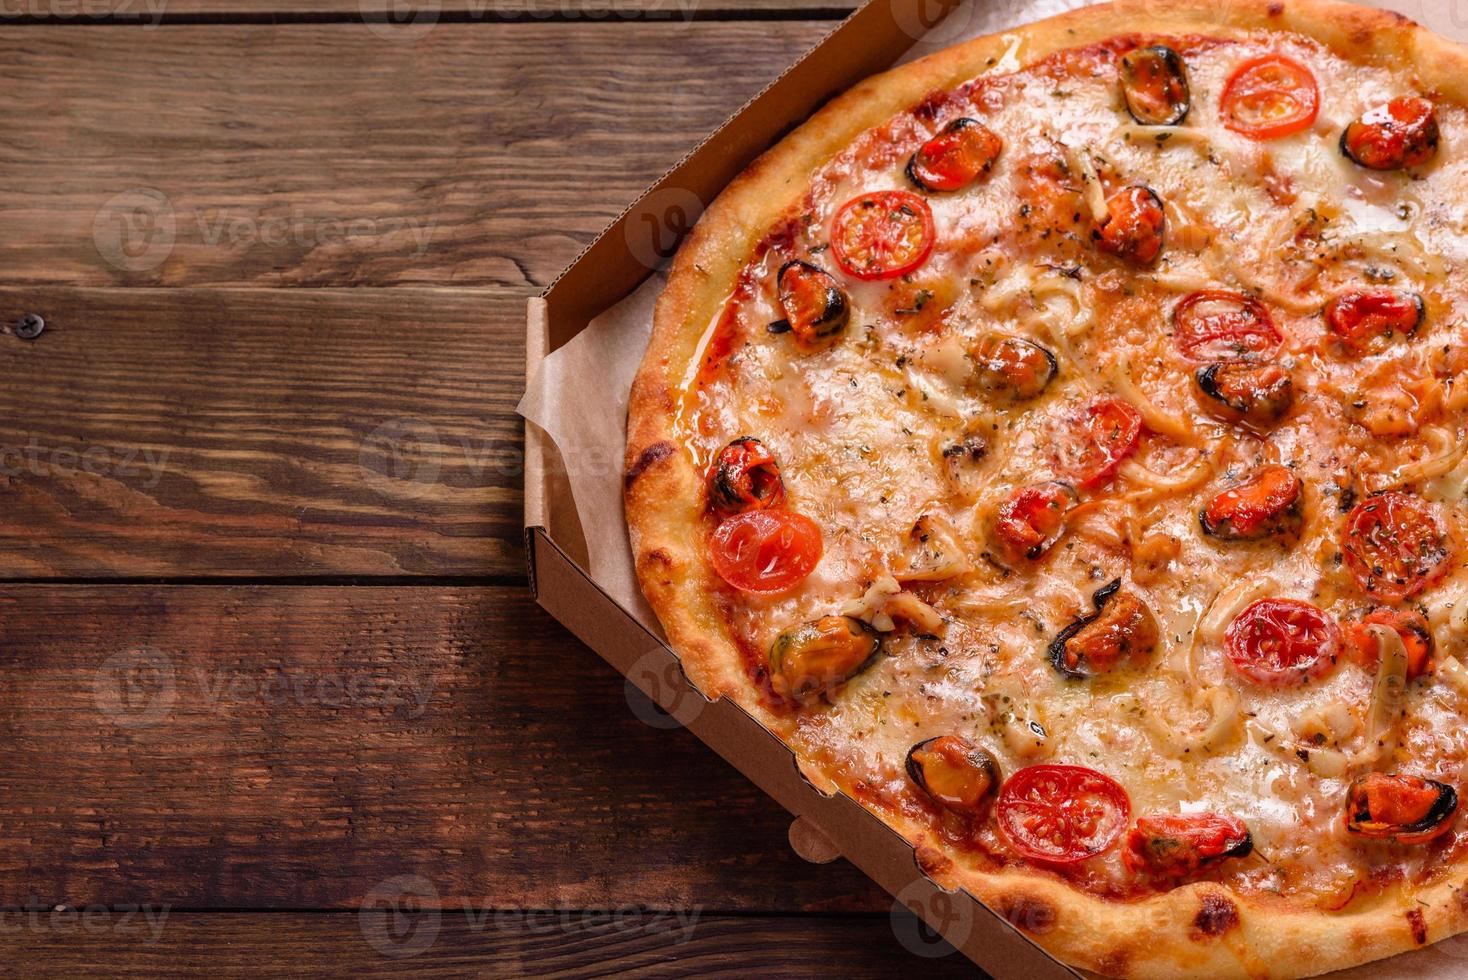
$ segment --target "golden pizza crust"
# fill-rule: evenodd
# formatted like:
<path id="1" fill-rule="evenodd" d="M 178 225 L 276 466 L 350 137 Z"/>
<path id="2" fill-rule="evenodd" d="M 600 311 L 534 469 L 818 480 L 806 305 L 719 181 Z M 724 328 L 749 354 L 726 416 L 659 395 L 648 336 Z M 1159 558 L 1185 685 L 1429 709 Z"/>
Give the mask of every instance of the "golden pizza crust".
<path id="1" fill-rule="evenodd" d="M 1423 87 L 1468 105 L 1468 51 L 1393 13 L 1327 0 L 1119 0 L 963 44 L 862 82 L 832 102 L 747 169 L 709 208 L 678 254 L 657 308 L 651 344 L 631 392 L 626 463 L 626 508 L 639 579 L 692 681 L 711 697 L 731 696 L 776 733 L 789 731 L 790 721 L 762 706 L 714 600 L 718 590 L 702 554 L 703 477 L 674 429 L 678 398 L 705 334 L 758 241 L 807 191 L 811 175 L 857 137 L 936 92 L 977 77 L 1014 46 L 1021 69 L 1056 52 L 1131 33 L 1195 34 L 1235 39 L 1262 29 L 1294 32 L 1316 39 L 1350 61 L 1415 65 Z M 1063 960 L 1111 976 L 1291 977 L 1316 975 L 1397 954 L 1468 929 L 1468 861 L 1445 867 L 1432 885 L 1395 887 L 1348 913 L 1302 910 L 1213 883 L 1195 883 L 1135 903 L 1100 899 L 1045 874 L 1022 870 L 986 873 L 955 866 L 919 821 L 889 816 L 886 820 L 915 844 L 935 880 L 967 891 L 1012 920 Z"/>

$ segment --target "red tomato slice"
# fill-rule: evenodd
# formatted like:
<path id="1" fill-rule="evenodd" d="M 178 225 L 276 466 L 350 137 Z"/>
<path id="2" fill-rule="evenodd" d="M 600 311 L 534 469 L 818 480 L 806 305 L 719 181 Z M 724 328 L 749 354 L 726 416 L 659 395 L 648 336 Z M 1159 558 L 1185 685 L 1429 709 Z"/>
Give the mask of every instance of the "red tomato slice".
<path id="1" fill-rule="evenodd" d="M 1248 61 L 1239 66 L 1225 84 L 1221 100 L 1222 121 L 1226 127 L 1254 140 L 1267 141 L 1289 136 L 1309 128 L 1318 116 L 1320 101 L 1318 85 L 1310 69 L 1294 60 L 1280 55 L 1269 55 Z"/>
<path id="2" fill-rule="evenodd" d="M 1225 634 L 1225 650 L 1236 669 L 1246 677 L 1259 684 L 1286 686 L 1319 676 L 1332 666 L 1341 649 L 1341 632 L 1336 623 L 1317 607 L 1306 601 L 1289 599 L 1262 599 L 1250 605 L 1233 620 Z"/>
<path id="3" fill-rule="evenodd" d="M 1076 863 L 1102 853 L 1114 845 L 1125 830 L 1130 817 L 1130 800 L 1124 788 L 1111 777 L 1080 766 L 1044 764 L 1018 770 L 1003 785 L 995 809 L 995 822 L 1002 837 L 1015 850 L 1029 859 L 1059 864 Z"/>
<path id="4" fill-rule="evenodd" d="M 832 250 L 842 270 L 859 279 L 872 280 L 895 278 L 917 269 L 926 261 L 934 245 L 935 231 L 932 212 L 924 199 L 905 191 L 885 191 L 860 195 L 844 204 L 834 219 L 831 237 Z"/>
<path id="5" fill-rule="evenodd" d="M 816 523 L 801 514 L 777 510 L 755 510 L 740 514 L 723 521 L 712 535 L 710 545 L 711 562 L 720 576 L 731 585 L 743 591 L 759 594 L 771 594 L 786 591 L 805 579 L 820 561 L 823 551 L 821 531 Z"/>
<path id="6" fill-rule="evenodd" d="M 1085 436 L 1074 465 L 1074 472 L 1079 486 L 1086 489 L 1096 489 L 1111 480 L 1121 465 L 1136 449 L 1140 440 L 1142 421 L 1140 414 L 1127 403 L 1119 399 L 1108 398 L 1091 405 L 1087 410 L 1085 421 Z"/>
<path id="7" fill-rule="evenodd" d="M 1174 310 L 1175 343 L 1184 356 L 1197 363 L 1238 361 L 1268 356 L 1278 349 L 1283 340 L 1267 308 L 1257 300 L 1244 294 L 1225 290 L 1206 290 L 1189 295 Z"/>
<path id="8" fill-rule="evenodd" d="M 1407 492 L 1393 491 L 1371 497 L 1357 505 L 1346 518 L 1342 544 L 1343 559 L 1363 592 L 1383 602 L 1400 602 L 1424 590 L 1446 572 L 1451 549 L 1446 531 L 1436 511 L 1425 501 Z"/>

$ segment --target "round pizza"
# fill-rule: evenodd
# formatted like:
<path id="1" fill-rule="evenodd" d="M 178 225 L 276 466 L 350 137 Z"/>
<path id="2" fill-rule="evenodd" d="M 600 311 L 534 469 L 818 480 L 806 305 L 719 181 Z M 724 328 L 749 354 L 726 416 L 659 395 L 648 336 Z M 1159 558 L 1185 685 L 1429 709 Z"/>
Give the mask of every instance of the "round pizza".
<path id="1" fill-rule="evenodd" d="M 1420 947 L 1468 928 L 1468 819 L 1459 814 L 1468 747 L 1468 52 L 1391 13 L 1323 0 L 1123 0 L 961 45 L 867 81 L 834 101 L 753 164 L 709 209 L 675 259 L 631 399 L 625 497 L 639 580 L 692 681 L 710 696 L 733 698 L 785 741 L 816 786 L 855 798 L 914 844 L 922 870 L 943 886 L 965 888 L 1065 961 L 1112 976 L 1302 977 Z"/>

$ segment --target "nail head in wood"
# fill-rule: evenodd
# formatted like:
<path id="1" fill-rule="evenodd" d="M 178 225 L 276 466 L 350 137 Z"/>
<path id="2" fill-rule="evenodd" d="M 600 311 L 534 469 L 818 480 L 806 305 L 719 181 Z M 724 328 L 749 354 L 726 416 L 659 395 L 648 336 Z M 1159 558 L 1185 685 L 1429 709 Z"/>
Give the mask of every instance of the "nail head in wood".
<path id="1" fill-rule="evenodd" d="M 45 328 L 45 320 L 40 314 L 30 313 L 21 317 L 13 326 L 13 331 L 16 337 L 25 340 L 33 340 L 40 336 Z"/>

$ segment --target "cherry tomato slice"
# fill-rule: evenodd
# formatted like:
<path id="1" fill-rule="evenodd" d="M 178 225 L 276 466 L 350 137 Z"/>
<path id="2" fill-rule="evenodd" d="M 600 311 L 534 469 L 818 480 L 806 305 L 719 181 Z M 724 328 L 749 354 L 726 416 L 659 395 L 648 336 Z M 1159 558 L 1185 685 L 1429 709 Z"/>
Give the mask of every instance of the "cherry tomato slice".
<path id="1" fill-rule="evenodd" d="M 1333 665 L 1341 647 L 1340 629 L 1333 620 L 1312 603 L 1291 599 L 1262 599 L 1250 605 L 1234 619 L 1225 632 L 1225 646 L 1228 657 L 1239 672 L 1256 683 L 1277 686 L 1287 686 L 1320 676 Z"/>
<path id="2" fill-rule="evenodd" d="M 918 149 L 908 163 L 906 173 L 909 179 L 921 189 L 932 192 L 948 192 L 960 190 L 991 171 L 1003 147 L 1002 139 L 991 130 L 971 118 L 959 118 L 950 123 Z"/>
<path id="3" fill-rule="evenodd" d="M 1020 488 L 1012 493 L 999 510 L 994 525 L 994 534 L 1003 557 L 1012 564 L 1022 559 L 1036 560 L 1052 547 L 1064 532 L 1066 513 L 1078 502 L 1075 490 L 1065 483 L 1053 481 Z"/>
<path id="4" fill-rule="evenodd" d="M 1209 867 L 1231 857 L 1246 857 L 1253 849 L 1251 833 L 1240 819 L 1232 815 L 1216 813 L 1161 813 L 1141 816 L 1128 836 L 1122 855 L 1125 865 L 1134 873 L 1143 873 L 1189 879 Z"/>
<path id="5" fill-rule="evenodd" d="M 708 474 L 710 504 L 717 510 L 729 514 L 758 509 L 781 508 L 785 501 L 785 492 L 777 461 L 768 448 L 759 440 L 749 435 L 731 441 L 718 455 Z"/>
<path id="6" fill-rule="evenodd" d="M 1420 97 L 1402 97 L 1369 111 L 1342 131 L 1341 150 L 1350 159 L 1365 168 L 1384 171 L 1420 166 L 1430 161 L 1438 151 L 1441 135 L 1434 104 Z"/>
<path id="7" fill-rule="evenodd" d="M 1317 82 L 1309 68 L 1286 56 L 1270 55 L 1247 61 L 1238 67 L 1226 82 L 1221 99 L 1222 121 L 1227 128 L 1257 141 L 1274 140 L 1298 133 L 1312 126 L 1319 113 L 1320 97 Z"/>
<path id="8" fill-rule="evenodd" d="M 1130 818 L 1131 803 L 1125 789 L 1112 778 L 1094 770 L 1072 765 L 1043 764 L 1020 769 L 1004 783 L 995 807 L 995 821 L 1000 834 L 1008 844 L 1026 858 L 1057 864 L 1075 863 L 1105 852 L 1120 839 Z"/>
<path id="9" fill-rule="evenodd" d="M 1099 250 L 1144 265 L 1153 264 L 1164 247 L 1166 223 L 1163 201 L 1150 189 L 1144 186 L 1134 186 L 1125 189 L 1110 198 L 1107 203 L 1107 216 L 1104 222 L 1093 234 Z"/>
<path id="10" fill-rule="evenodd" d="M 1419 294 L 1383 288 L 1350 290 L 1334 297 L 1325 309 L 1325 320 L 1329 329 L 1349 349 L 1359 352 L 1373 348 L 1397 334 L 1409 336 L 1416 332 L 1425 317 L 1425 302 Z"/>
<path id="11" fill-rule="evenodd" d="M 1205 290 L 1188 295 L 1174 310 L 1175 342 L 1182 355 L 1195 362 L 1231 362 L 1266 357 L 1278 349 L 1284 340 L 1267 308 L 1257 300 L 1244 294 L 1225 290 Z"/>
<path id="12" fill-rule="evenodd" d="M 1374 598 L 1387 603 L 1400 602 L 1423 591 L 1447 571 L 1450 546 L 1445 529 L 1436 511 L 1425 501 L 1407 492 L 1393 491 L 1371 497 L 1357 505 L 1346 518 L 1342 543 L 1343 559 L 1362 591 Z"/>
<path id="13" fill-rule="evenodd" d="M 859 195 L 842 206 L 833 222 L 831 245 L 838 264 L 850 275 L 863 280 L 878 280 L 900 277 L 920 267 L 931 253 L 936 237 L 931 209 L 920 197 L 905 191 L 884 191 Z"/>
<path id="14" fill-rule="evenodd" d="M 753 510 L 725 519 L 711 535 L 710 556 L 715 571 L 729 584 L 743 591 L 758 594 L 771 594 L 786 591 L 805 579 L 815 568 L 823 553 L 822 535 L 817 524 L 803 515 L 781 510 Z"/>
<path id="15" fill-rule="evenodd" d="M 1249 480 L 1224 490 L 1212 498 L 1199 515 L 1204 533 L 1226 540 L 1249 540 L 1290 532 L 1299 525 L 1302 481 L 1285 466 L 1273 465 L 1265 468 Z"/>
<path id="16" fill-rule="evenodd" d="M 1095 489 L 1110 481 L 1122 464 L 1138 448 L 1142 426 L 1142 419 L 1139 413 L 1127 403 L 1119 399 L 1108 398 L 1091 405 L 1086 412 L 1084 438 L 1074 465 L 1074 472 L 1079 486 L 1086 489 Z"/>
<path id="17" fill-rule="evenodd" d="M 1422 614 L 1414 610 L 1402 610 L 1380 607 L 1371 611 L 1346 627 L 1345 635 L 1348 646 L 1357 659 L 1369 669 L 1375 669 L 1379 656 L 1378 642 L 1371 626 L 1384 626 L 1396 632 L 1401 639 L 1407 655 L 1408 666 L 1407 677 L 1412 679 L 1422 675 L 1426 670 L 1432 652 L 1433 642 L 1429 624 Z"/>

